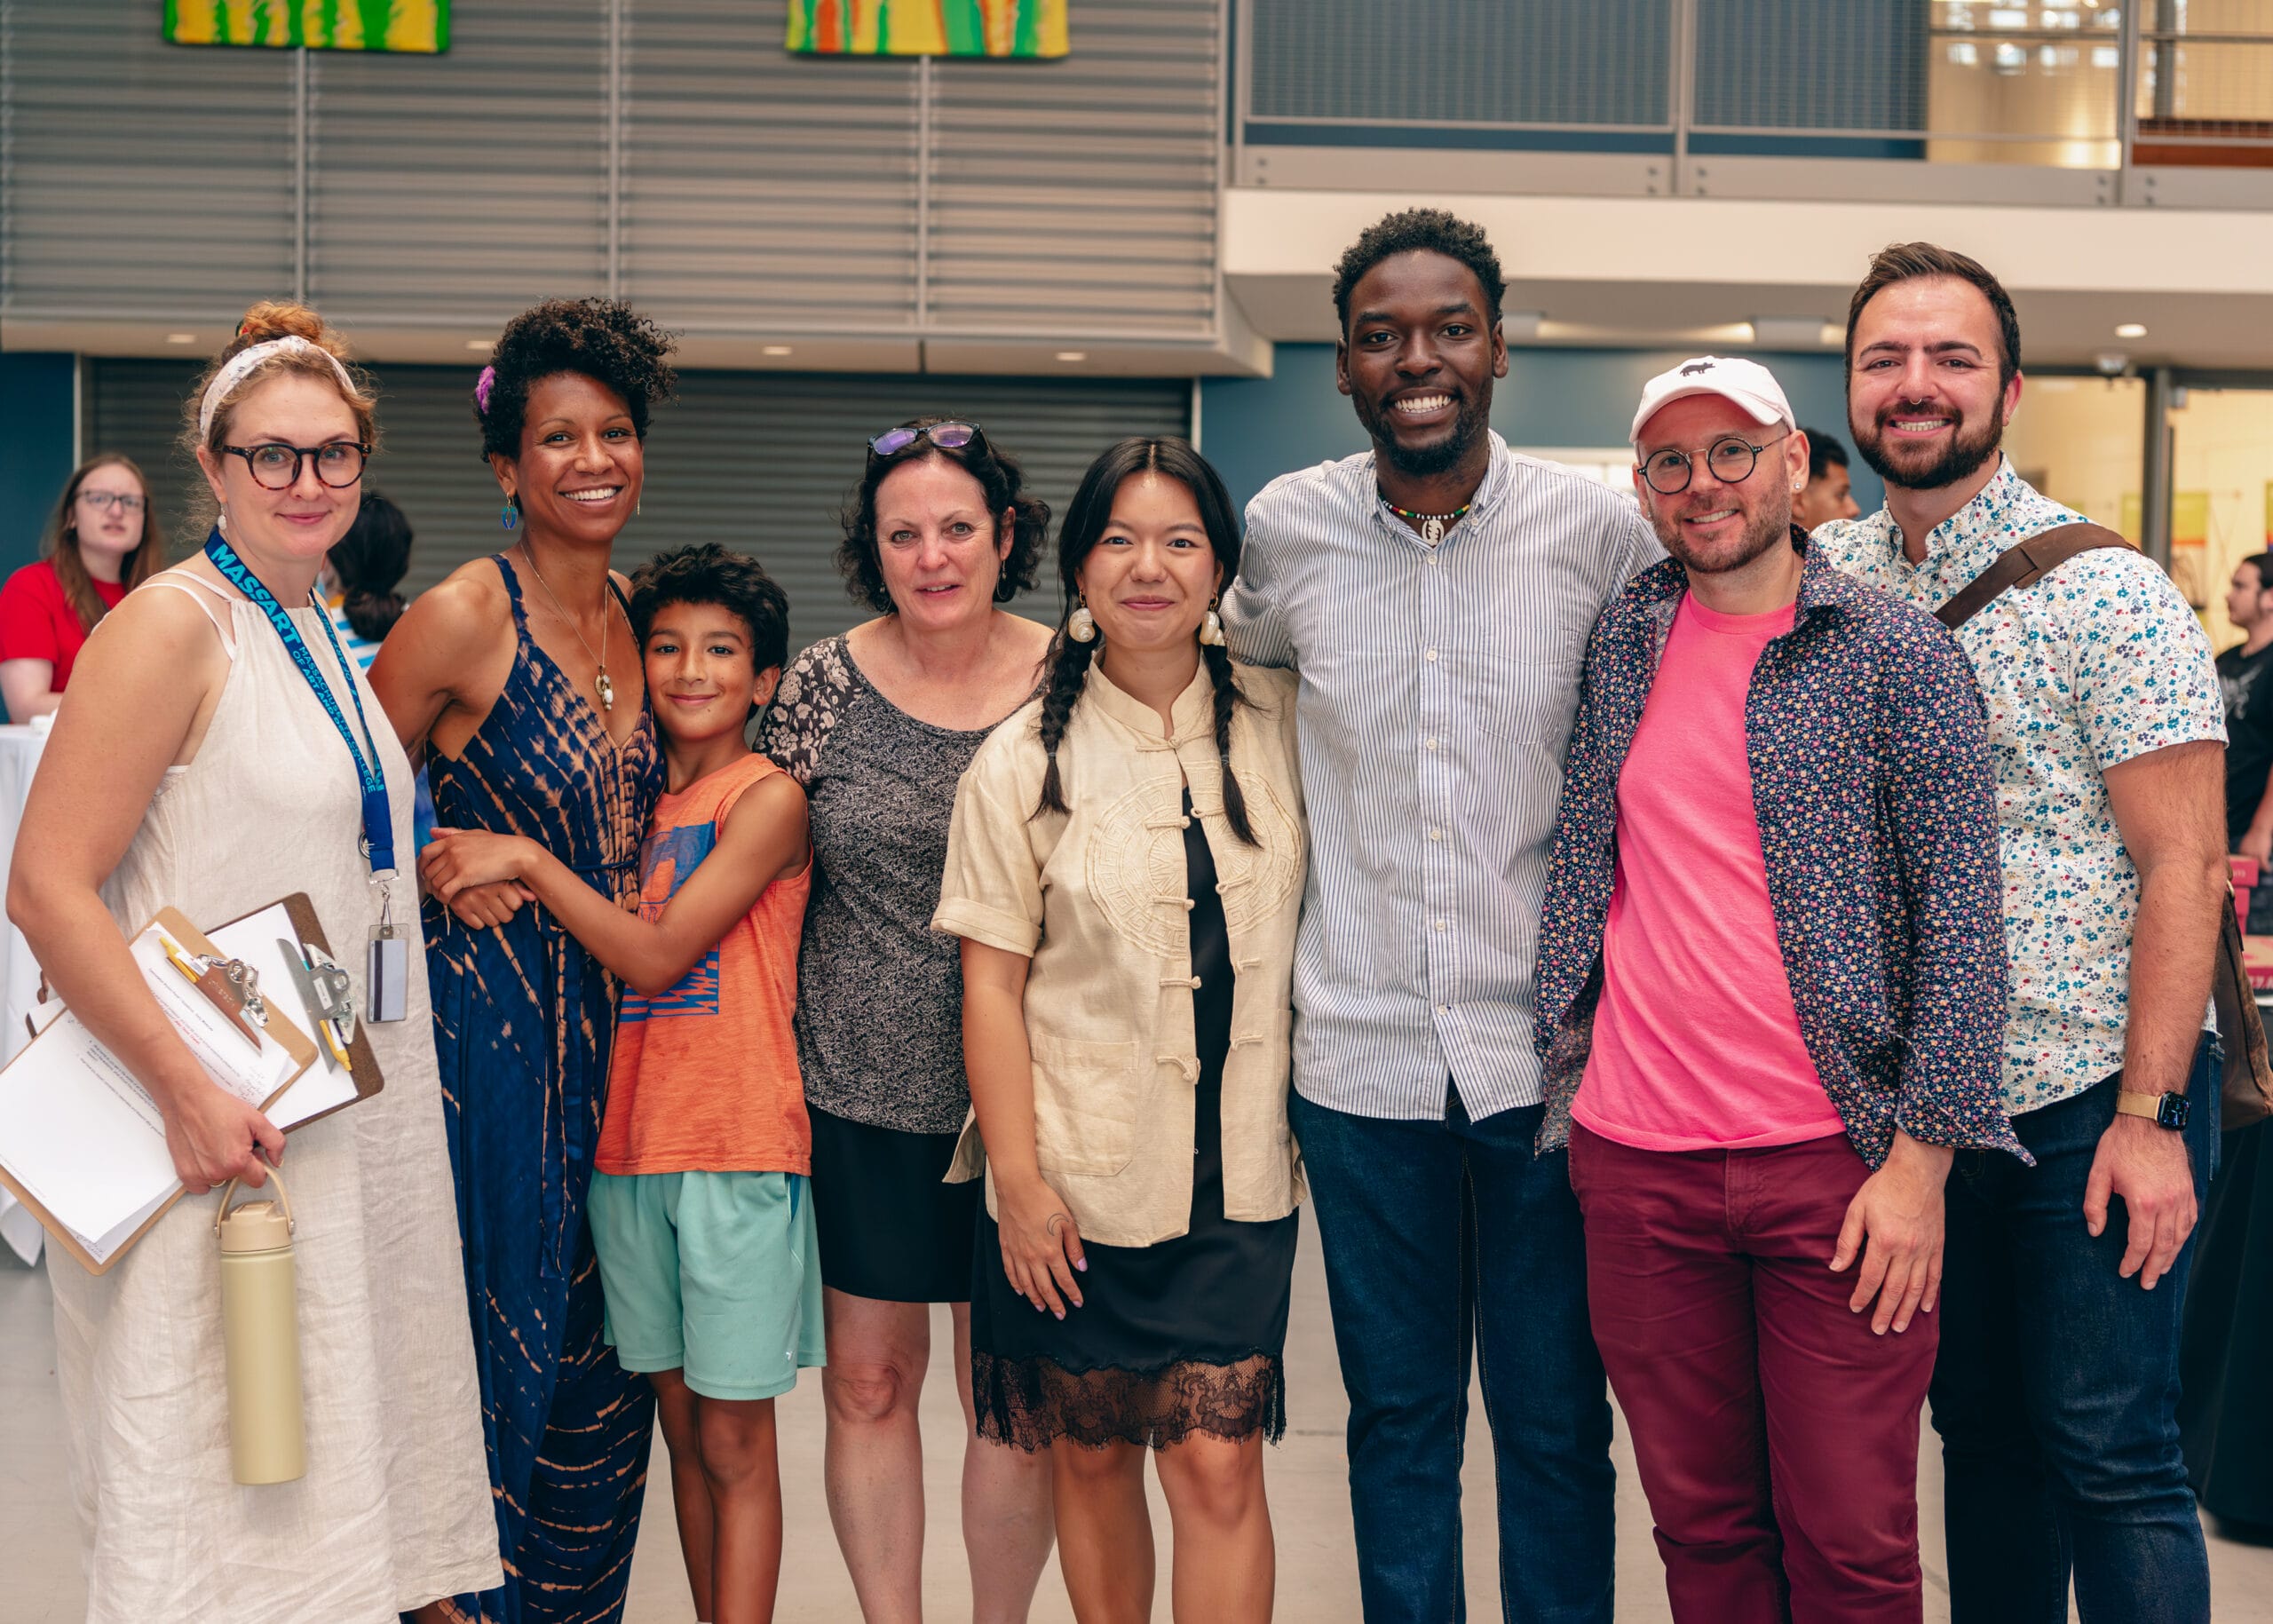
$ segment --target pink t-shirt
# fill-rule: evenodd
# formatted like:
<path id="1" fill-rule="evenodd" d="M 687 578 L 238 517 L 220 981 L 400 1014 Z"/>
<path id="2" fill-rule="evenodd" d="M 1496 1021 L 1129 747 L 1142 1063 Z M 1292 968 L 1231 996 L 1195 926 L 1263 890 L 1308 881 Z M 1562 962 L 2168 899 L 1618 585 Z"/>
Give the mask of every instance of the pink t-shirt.
<path id="1" fill-rule="evenodd" d="M 1588 1063 L 1572 1114 L 1592 1132 L 1628 1146 L 1665 1152 L 1784 1145 L 1844 1131 L 1805 1047 L 1776 935 L 1746 756 L 1746 703 L 1750 678 L 1763 647 L 1793 627 L 1794 606 L 1750 617 L 1719 614 L 1683 596 L 1617 788 L 1616 875 L 1604 940 L 1604 979 Z"/>

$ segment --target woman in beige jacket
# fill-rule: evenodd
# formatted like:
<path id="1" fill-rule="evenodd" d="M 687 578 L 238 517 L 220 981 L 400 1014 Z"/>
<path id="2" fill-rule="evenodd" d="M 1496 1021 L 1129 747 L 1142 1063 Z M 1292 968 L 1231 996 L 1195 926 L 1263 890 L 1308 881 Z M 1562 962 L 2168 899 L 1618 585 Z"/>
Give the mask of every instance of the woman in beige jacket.
<path id="1" fill-rule="evenodd" d="M 994 732 L 961 781 L 936 928 L 962 939 L 965 1050 L 975 1113 L 950 1178 L 987 1174 L 987 1213 L 978 1235 L 971 1325 L 972 1371 L 980 1434 L 1033 1450 L 1050 1446 L 1062 1565 L 1079 1619 L 1144 1620 L 1151 1616 L 1153 1559 L 1142 1468 L 1152 1450 L 1174 1523 L 1176 1617 L 1245 1621 L 1270 1616 L 1274 1566 L 1260 1446 L 1284 1431 L 1283 1351 L 1302 1180 L 1287 1121 L 1289 985 L 1305 858 L 1290 674 L 1236 666 L 1224 647 L 1215 600 L 1237 570 L 1239 535 L 1230 501 L 1215 472 L 1184 440 L 1134 438 L 1110 448 L 1087 472 L 1060 536 L 1060 568 L 1071 612 L 1053 647 L 1049 690 Z"/>

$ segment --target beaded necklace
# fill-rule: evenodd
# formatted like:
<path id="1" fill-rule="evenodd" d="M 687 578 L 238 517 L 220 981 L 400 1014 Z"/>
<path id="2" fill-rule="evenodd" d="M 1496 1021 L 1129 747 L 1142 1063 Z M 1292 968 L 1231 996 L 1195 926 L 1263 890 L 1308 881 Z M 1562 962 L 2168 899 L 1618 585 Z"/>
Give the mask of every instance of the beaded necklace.
<path id="1" fill-rule="evenodd" d="M 1424 542 L 1432 546 L 1441 541 L 1447 527 L 1457 523 L 1467 515 L 1474 503 L 1465 503 L 1447 514 L 1430 515 L 1406 509 L 1390 501 L 1383 491 L 1380 498 L 1392 513 L 1416 529 Z"/>

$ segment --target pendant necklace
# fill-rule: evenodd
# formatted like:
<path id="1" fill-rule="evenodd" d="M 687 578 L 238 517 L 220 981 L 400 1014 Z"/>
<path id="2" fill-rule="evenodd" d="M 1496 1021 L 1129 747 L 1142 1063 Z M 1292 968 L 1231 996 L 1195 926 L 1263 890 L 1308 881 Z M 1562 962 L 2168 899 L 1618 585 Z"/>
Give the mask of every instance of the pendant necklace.
<path id="1" fill-rule="evenodd" d="M 603 623 L 600 650 L 596 654 L 535 562 L 533 551 L 524 542 L 521 546 L 526 561 L 561 617 L 587 654 L 594 659 L 597 671 L 595 687 L 604 713 L 613 713 L 614 686 L 606 668 L 605 658 L 611 617 L 607 612 L 608 602 L 614 598 L 613 592 L 606 592 L 603 601 Z"/>
<path id="2" fill-rule="evenodd" d="M 1417 530 L 1425 543 L 1433 546 L 1441 542 L 1447 527 L 1458 522 L 1468 514 L 1473 503 L 1466 503 L 1445 514 L 1425 514 L 1401 507 L 1390 500 L 1385 493 L 1381 493 L 1381 499 L 1392 513 Z"/>

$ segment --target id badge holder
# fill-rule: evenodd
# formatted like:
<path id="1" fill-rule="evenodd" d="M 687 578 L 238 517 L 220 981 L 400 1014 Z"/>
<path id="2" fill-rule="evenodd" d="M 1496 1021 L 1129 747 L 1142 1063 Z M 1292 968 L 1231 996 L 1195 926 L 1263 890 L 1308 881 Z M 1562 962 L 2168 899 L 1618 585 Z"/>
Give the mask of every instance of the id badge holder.
<path id="1" fill-rule="evenodd" d="M 391 890 L 383 892 L 382 918 L 370 931 L 368 952 L 366 1019 L 377 1024 L 402 1021 L 406 1017 L 408 973 L 408 942 L 392 922 Z"/>

